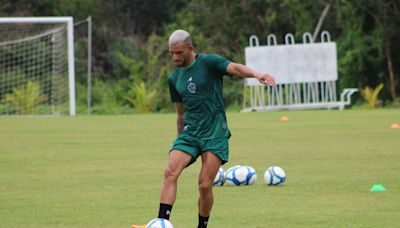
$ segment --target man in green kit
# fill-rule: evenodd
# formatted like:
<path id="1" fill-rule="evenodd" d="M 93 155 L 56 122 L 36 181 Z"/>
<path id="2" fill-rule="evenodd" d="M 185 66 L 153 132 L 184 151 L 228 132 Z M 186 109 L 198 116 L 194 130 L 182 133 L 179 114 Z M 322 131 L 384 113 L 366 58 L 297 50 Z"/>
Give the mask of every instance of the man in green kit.
<path id="1" fill-rule="evenodd" d="M 201 157 L 202 163 L 198 183 L 199 192 L 198 209 L 198 215 L 199 219 L 198 228 L 203 228 L 207 227 L 208 222 L 213 203 L 213 181 L 221 165 L 227 162 L 229 153 L 228 141 L 231 135 L 227 124 L 222 95 L 222 76 L 227 75 L 233 75 L 243 77 L 254 77 L 263 84 L 274 85 L 275 78 L 265 73 L 257 72 L 241 64 L 231 62 L 215 54 L 196 54 L 189 33 L 183 30 L 176 30 L 169 36 L 169 53 L 176 67 L 168 78 L 171 100 L 175 103 L 177 112 L 177 137 L 170 150 L 168 163 L 164 171 L 164 179 L 161 190 L 160 199 L 159 218 L 169 219 L 176 197 L 177 187 L 177 180 L 184 168 L 195 162 L 197 158 Z"/>

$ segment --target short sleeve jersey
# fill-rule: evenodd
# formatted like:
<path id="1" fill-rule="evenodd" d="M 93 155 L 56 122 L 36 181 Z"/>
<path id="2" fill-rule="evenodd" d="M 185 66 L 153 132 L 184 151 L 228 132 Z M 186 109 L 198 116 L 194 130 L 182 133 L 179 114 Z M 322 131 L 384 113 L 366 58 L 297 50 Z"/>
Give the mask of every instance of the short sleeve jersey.
<path id="1" fill-rule="evenodd" d="M 215 54 L 198 54 L 192 64 L 185 68 L 180 67 L 176 67 L 172 73 L 168 77 L 169 90 L 172 102 L 182 102 L 184 109 L 184 118 L 185 123 L 184 132 L 196 137 L 204 139 L 211 139 L 221 137 L 230 137 L 230 132 L 228 128 L 224 108 L 222 92 L 222 79 L 224 75 L 230 75 L 227 71 L 227 66 L 231 62 Z"/>

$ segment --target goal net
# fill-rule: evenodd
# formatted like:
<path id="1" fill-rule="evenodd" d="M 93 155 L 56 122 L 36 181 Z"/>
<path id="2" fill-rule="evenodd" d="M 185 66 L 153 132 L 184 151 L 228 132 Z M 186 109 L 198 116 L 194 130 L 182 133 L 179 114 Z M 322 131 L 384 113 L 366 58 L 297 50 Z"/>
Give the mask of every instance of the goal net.
<path id="1" fill-rule="evenodd" d="M 35 17 L 31 18 L 0 18 L 0 115 L 75 115 L 75 90 L 73 40 L 73 20 L 69 17 L 56 17 L 42 18 Z"/>

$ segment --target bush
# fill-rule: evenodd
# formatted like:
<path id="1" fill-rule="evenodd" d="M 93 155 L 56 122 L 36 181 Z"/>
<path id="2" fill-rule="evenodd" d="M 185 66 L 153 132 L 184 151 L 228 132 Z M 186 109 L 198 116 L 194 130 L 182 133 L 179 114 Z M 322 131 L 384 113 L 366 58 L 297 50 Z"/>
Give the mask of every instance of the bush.
<path id="1" fill-rule="evenodd" d="M 26 115 L 33 114 L 33 112 L 34 108 L 42 103 L 47 100 L 47 96 L 42 94 L 41 92 L 39 83 L 31 81 L 28 81 L 26 85 L 25 86 L 13 89 L 12 93 L 6 95 L 5 97 L 5 101 L 10 103 L 17 113 L 22 114 L 28 114 Z"/>
<path id="2" fill-rule="evenodd" d="M 117 81 L 103 81 L 99 79 L 95 79 L 92 84 L 91 107 L 91 113 L 100 115 L 121 114 L 125 114 L 134 113 L 135 109 L 131 106 L 129 106 L 129 103 L 122 98 L 127 95 L 129 86 L 129 79 L 121 79 Z M 77 98 L 77 109 L 79 113 L 86 114 L 87 112 L 87 95 L 86 86 L 80 85 L 76 87 L 78 91 Z"/>
<path id="3" fill-rule="evenodd" d="M 378 86 L 373 89 L 374 88 L 368 87 L 368 86 L 363 89 L 362 89 L 361 93 L 365 101 L 368 103 L 369 107 L 373 109 L 377 107 L 378 103 L 378 96 L 380 92 L 383 88 L 383 83 L 380 83 Z"/>
<path id="4" fill-rule="evenodd" d="M 146 113 L 151 111 L 153 107 L 154 101 L 154 99 L 156 95 L 156 91 L 154 90 L 151 92 L 147 92 L 145 84 L 142 80 L 140 83 L 135 83 L 131 88 L 131 94 L 133 94 L 133 96 L 125 96 L 124 98 L 132 104 L 133 104 L 136 109 L 141 113 Z"/>
<path id="5" fill-rule="evenodd" d="M 398 99 L 397 97 L 394 101 L 390 102 L 386 102 L 385 107 L 390 108 L 400 108 L 400 96 Z"/>

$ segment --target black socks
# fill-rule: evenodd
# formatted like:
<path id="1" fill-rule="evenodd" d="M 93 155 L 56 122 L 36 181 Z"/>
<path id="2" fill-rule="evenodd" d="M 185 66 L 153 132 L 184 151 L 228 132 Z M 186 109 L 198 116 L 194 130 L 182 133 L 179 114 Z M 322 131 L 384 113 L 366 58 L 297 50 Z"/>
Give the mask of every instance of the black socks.
<path id="1" fill-rule="evenodd" d="M 169 220 L 171 214 L 172 206 L 172 205 L 160 203 L 159 214 L 158 213 L 158 218 L 161 218 Z"/>
<path id="2" fill-rule="evenodd" d="M 158 213 L 158 218 L 161 218 L 169 220 L 171 213 L 172 209 L 172 205 L 160 203 L 159 214 Z M 207 228 L 209 217 L 210 216 L 204 217 L 199 214 L 198 217 L 199 219 L 198 228 Z"/>
<path id="3" fill-rule="evenodd" d="M 199 221 L 198 228 L 206 228 L 208 224 L 209 216 L 205 217 L 204 217 L 199 214 Z"/>

